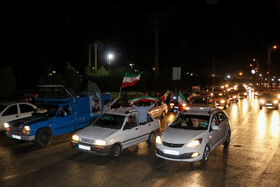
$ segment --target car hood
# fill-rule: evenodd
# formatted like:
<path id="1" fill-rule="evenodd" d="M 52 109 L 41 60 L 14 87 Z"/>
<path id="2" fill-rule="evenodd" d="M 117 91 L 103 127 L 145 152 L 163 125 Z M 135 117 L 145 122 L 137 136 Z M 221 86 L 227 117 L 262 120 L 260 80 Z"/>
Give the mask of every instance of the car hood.
<path id="1" fill-rule="evenodd" d="M 169 127 L 162 133 L 161 137 L 162 141 L 170 143 L 184 144 L 193 139 L 197 137 L 200 138 L 202 137 L 202 134 L 207 132 L 207 130 L 190 130 L 178 129 Z"/>
<path id="2" fill-rule="evenodd" d="M 80 137 L 80 138 L 93 139 L 105 139 L 107 138 L 116 132 L 120 130 L 119 129 L 115 129 L 105 128 L 93 126 L 89 126 L 81 130 L 76 133 L 74 133 Z"/>
<path id="3" fill-rule="evenodd" d="M 16 127 L 18 127 L 22 125 L 27 125 L 29 126 L 33 124 L 38 123 L 49 120 L 49 118 L 48 117 L 36 116 L 32 116 L 30 117 L 23 118 L 21 119 L 15 120 L 8 122 L 11 126 Z"/>

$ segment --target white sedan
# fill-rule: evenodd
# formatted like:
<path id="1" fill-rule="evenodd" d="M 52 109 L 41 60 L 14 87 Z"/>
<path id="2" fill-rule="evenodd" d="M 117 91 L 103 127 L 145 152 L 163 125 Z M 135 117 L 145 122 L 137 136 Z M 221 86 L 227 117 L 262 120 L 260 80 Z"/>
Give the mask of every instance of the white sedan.
<path id="1" fill-rule="evenodd" d="M 192 162 L 201 160 L 202 162 L 206 162 L 209 158 L 211 152 L 215 150 L 216 148 L 222 144 L 226 147 L 230 142 L 231 130 L 230 128 L 229 119 L 223 111 L 217 108 L 192 108 L 182 113 L 176 118 L 172 124 L 169 124 L 169 127 L 156 138 L 156 155 L 161 158 L 169 160 L 177 161 L 181 161 Z"/>
<path id="2" fill-rule="evenodd" d="M 155 107 L 154 107 L 147 112 L 154 118 L 160 117 L 164 118 L 167 112 L 168 112 L 168 107 L 166 103 L 165 105 L 165 103 L 161 101 L 157 101 L 156 103 L 155 101 Z"/>
<path id="3" fill-rule="evenodd" d="M 5 131 L 4 123 L 15 120 L 27 117 L 30 117 L 35 110 L 36 108 L 36 106 L 32 104 L 28 103 L 3 103 L 1 104 L 0 105 L 0 131 Z"/>
<path id="4" fill-rule="evenodd" d="M 81 130 L 74 134 L 71 142 L 72 148 L 76 150 L 94 154 L 99 155 L 110 155 L 113 157 L 118 157 L 122 152 L 122 150 L 129 147 L 146 141 L 149 145 L 150 144 L 154 143 L 155 139 L 158 134 L 160 130 L 160 123 L 159 119 L 153 119 L 149 114 L 147 123 L 143 124 L 139 124 L 137 116 L 138 116 L 137 110 L 130 107 L 124 108 L 113 109 L 105 113 L 95 121 L 92 125 Z"/>

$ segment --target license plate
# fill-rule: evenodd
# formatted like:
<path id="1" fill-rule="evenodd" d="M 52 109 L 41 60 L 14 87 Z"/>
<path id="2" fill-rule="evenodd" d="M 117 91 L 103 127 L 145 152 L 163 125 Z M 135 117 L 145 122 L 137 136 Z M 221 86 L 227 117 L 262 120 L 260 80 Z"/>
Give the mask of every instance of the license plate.
<path id="1" fill-rule="evenodd" d="M 170 150 L 166 149 L 163 149 L 163 151 L 165 154 L 178 155 L 179 155 L 179 151 Z"/>
<path id="2" fill-rule="evenodd" d="M 267 103 L 266 104 L 266 105 L 271 106 L 273 104 Z"/>
<path id="3" fill-rule="evenodd" d="M 78 144 L 78 148 L 80 149 L 89 150 L 90 152 L 91 148 L 88 146 L 86 146 Z"/>
<path id="4" fill-rule="evenodd" d="M 16 135 L 12 135 L 12 138 L 21 140 L 21 136 Z"/>

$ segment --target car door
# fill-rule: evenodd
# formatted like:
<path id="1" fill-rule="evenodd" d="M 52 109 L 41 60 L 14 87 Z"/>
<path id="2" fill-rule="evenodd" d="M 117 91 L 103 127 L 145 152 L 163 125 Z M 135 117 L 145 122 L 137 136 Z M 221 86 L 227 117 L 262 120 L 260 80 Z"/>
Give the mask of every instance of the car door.
<path id="1" fill-rule="evenodd" d="M 227 137 L 227 133 L 229 128 L 229 121 L 227 117 L 224 113 L 224 112 L 221 111 L 217 113 L 217 116 L 220 124 L 219 125 L 220 129 L 221 127 L 221 140 L 220 144 L 224 142 L 225 138 Z"/>
<path id="2" fill-rule="evenodd" d="M 140 124 L 139 127 L 139 134 L 141 137 L 139 138 L 139 142 L 137 143 L 143 142 L 147 140 L 151 132 L 155 130 L 156 127 L 154 125 L 154 120 L 148 113 L 147 118 L 147 122 L 144 124 Z"/>
<path id="3" fill-rule="evenodd" d="M 75 120 L 72 108 L 68 105 L 61 105 L 58 110 L 59 111 L 61 107 L 65 111 L 65 115 L 59 115 L 59 112 L 57 112 L 57 115 L 52 123 L 53 123 L 52 127 L 54 128 L 53 133 L 54 135 L 58 135 L 71 132 L 75 130 Z"/>
<path id="4" fill-rule="evenodd" d="M 140 140 L 139 140 L 141 137 L 141 133 L 139 129 L 137 118 L 138 117 L 134 114 L 132 114 L 126 117 L 126 122 L 123 127 L 122 131 L 123 136 L 121 137 L 121 141 L 123 145 L 123 148 L 126 148 L 133 145 L 137 144 Z"/>
<path id="5" fill-rule="evenodd" d="M 18 113 L 19 109 L 18 111 L 18 105 L 16 104 L 15 104 L 8 106 L 3 112 L 1 118 L 1 122 L 3 123 L 18 119 L 19 115 Z"/>
<path id="6" fill-rule="evenodd" d="M 28 104 L 26 104 L 22 103 L 24 104 L 19 104 L 19 108 L 20 110 L 19 114 L 19 118 L 23 118 L 31 116 L 35 109 L 30 105 Z"/>
<path id="7" fill-rule="evenodd" d="M 209 149 L 213 150 L 217 147 L 218 147 L 219 144 L 221 140 L 222 136 L 222 134 L 223 134 L 221 129 L 219 125 L 219 121 L 217 116 L 218 115 L 214 114 L 211 120 L 210 124 L 210 128 L 209 137 L 211 137 L 210 141 L 209 143 L 211 148 Z M 214 131 L 213 129 L 212 131 L 212 127 L 214 126 L 218 126 L 219 128 L 219 129 Z"/>
<path id="8" fill-rule="evenodd" d="M 156 102 L 154 107 L 151 109 L 149 113 L 154 117 L 158 117 L 159 115 L 159 113 L 158 102 Z"/>

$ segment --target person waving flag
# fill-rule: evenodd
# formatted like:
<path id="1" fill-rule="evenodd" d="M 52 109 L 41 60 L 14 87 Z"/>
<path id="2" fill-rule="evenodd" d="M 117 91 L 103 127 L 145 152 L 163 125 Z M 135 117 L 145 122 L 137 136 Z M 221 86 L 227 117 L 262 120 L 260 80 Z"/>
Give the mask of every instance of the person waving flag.
<path id="1" fill-rule="evenodd" d="M 180 90 L 179 90 L 178 105 L 178 106 L 180 109 L 182 113 L 185 109 L 187 105 L 187 103 L 186 99 L 183 94 L 182 94 Z"/>

